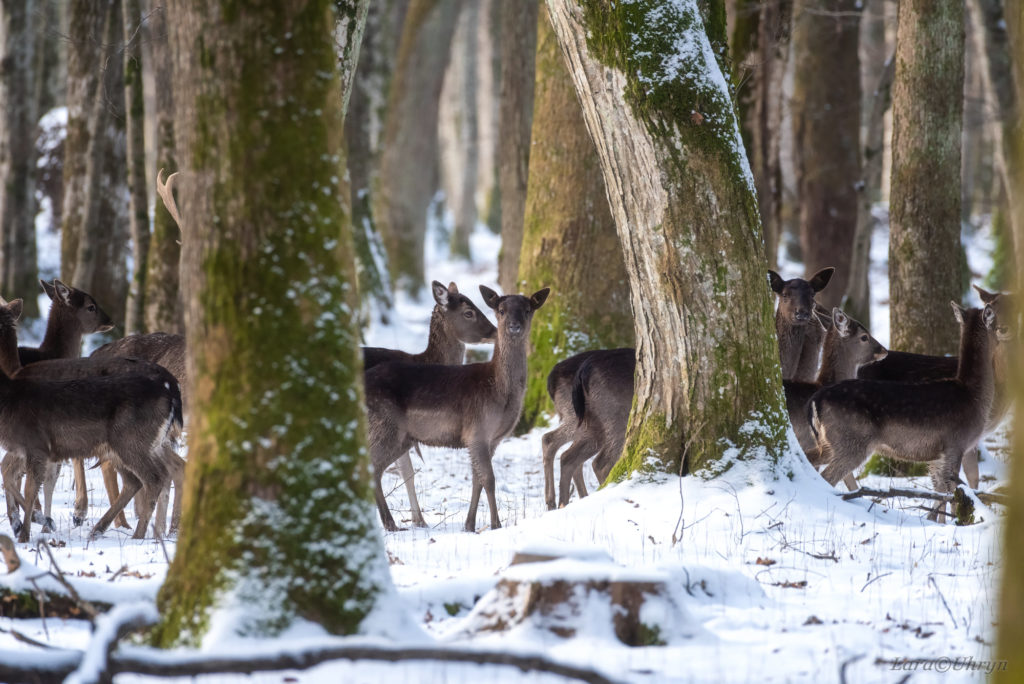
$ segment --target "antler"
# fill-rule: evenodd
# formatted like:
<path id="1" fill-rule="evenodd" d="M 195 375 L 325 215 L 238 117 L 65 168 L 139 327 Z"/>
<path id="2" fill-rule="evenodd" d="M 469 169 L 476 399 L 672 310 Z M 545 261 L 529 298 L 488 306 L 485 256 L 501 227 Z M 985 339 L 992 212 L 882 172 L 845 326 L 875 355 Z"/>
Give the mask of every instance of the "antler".
<path id="1" fill-rule="evenodd" d="M 178 172 L 170 174 L 166 181 L 161 180 L 165 169 L 161 168 L 158 173 L 157 182 L 157 192 L 161 198 L 166 208 L 180 229 L 182 225 L 181 218 L 173 194 L 173 184 Z"/>

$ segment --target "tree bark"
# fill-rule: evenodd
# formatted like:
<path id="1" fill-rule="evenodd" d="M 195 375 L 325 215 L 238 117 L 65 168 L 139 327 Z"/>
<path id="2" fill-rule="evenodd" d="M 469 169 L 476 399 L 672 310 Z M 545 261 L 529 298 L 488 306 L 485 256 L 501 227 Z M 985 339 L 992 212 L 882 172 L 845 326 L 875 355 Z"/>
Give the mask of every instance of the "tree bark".
<path id="1" fill-rule="evenodd" d="M 531 147 L 530 140 L 534 103 L 535 64 L 538 6 L 537 0 L 500 3 L 501 21 L 501 70 L 498 154 L 502 244 L 498 262 L 498 281 L 504 293 L 519 292 L 517 279 L 521 252 Z"/>
<path id="2" fill-rule="evenodd" d="M 529 176 L 518 283 L 525 292 L 547 287 L 559 294 L 534 316 L 531 332 L 531 351 L 526 392 L 519 430 L 531 429 L 542 413 L 553 409 L 546 387 L 547 374 L 558 360 L 588 349 L 633 346 L 634 339 L 628 280 L 621 247 L 609 206 L 597 150 L 585 124 L 581 107 L 546 8 L 542 8 L 537 23 L 536 76 Z"/>
<path id="3" fill-rule="evenodd" d="M 145 302 L 146 314 L 146 326 L 148 330 L 182 334 L 184 330 L 183 308 L 180 290 L 180 274 L 181 231 L 160 199 L 155 197 L 152 234 L 149 247 Z M 172 57 L 169 51 L 166 7 L 160 7 L 151 13 L 151 49 L 155 96 L 155 166 L 157 170 L 165 169 L 167 175 L 178 170 L 176 151 L 174 89 L 172 77 Z"/>
<path id="4" fill-rule="evenodd" d="M 859 149 L 861 90 L 860 85 L 858 0 L 796 0 L 793 9 L 792 57 L 794 61 L 794 90 L 791 104 L 795 163 L 799 202 L 799 227 L 806 278 L 829 265 L 836 268 L 834 283 L 817 296 L 819 303 L 829 309 L 840 304 L 850 273 L 850 260 L 858 211 L 857 184 L 860 178 Z"/>
<path id="5" fill-rule="evenodd" d="M 437 128 L 439 100 L 458 12 L 458 0 L 412 0 L 405 20 L 389 96 L 381 158 L 380 187 L 374 199 L 381 204 L 376 213 L 387 251 L 393 285 L 412 294 L 418 293 L 424 283 L 423 260 L 427 213 L 439 185 Z"/>
<path id="6" fill-rule="evenodd" d="M 960 333 L 949 311 L 949 300 L 961 301 L 960 194 L 960 153 L 964 57 L 964 9 L 962 0 L 904 0 L 899 4 L 893 91 L 893 155 L 890 207 L 890 289 L 891 347 L 898 350 L 930 354 L 956 353 Z"/>
<path id="7" fill-rule="evenodd" d="M 477 220 L 476 190 L 480 166 L 479 151 L 478 71 L 477 34 L 481 20 L 480 1 L 471 1 L 462 4 L 459 21 L 453 45 L 459 52 L 459 59 L 452 62 L 449 73 L 456 67 L 459 71 L 457 100 L 460 105 L 455 121 L 457 137 L 458 180 L 458 191 L 454 199 L 454 224 L 450 245 L 452 254 L 466 259 L 470 257 L 469 239 Z"/>
<path id="8" fill-rule="evenodd" d="M 88 292 L 118 321 L 123 316 L 127 294 L 128 215 L 125 156 L 123 61 L 118 51 L 122 38 L 122 16 L 118 0 L 103 0 L 98 2 L 73 3 L 71 9 L 68 72 L 68 133 L 65 149 L 64 185 L 61 261 L 62 279 Z"/>
<path id="9" fill-rule="evenodd" d="M 143 97 L 141 40 L 140 36 L 142 15 L 139 0 L 121 0 L 124 50 L 124 69 L 127 154 L 127 182 L 129 189 L 130 220 L 129 225 L 132 244 L 133 271 L 128 291 L 125 320 L 125 335 L 145 332 L 145 299 L 150 238 L 148 187 L 147 188 L 144 130 L 145 122 L 145 110 Z"/>
<path id="10" fill-rule="evenodd" d="M 39 314 L 36 296 L 38 292 L 35 235 L 36 126 L 38 119 L 36 84 L 38 73 L 36 34 L 37 8 L 24 0 L 4 2 L 0 14 L 0 110 L 3 114 L 0 123 L 0 284 L 8 298 L 23 297 L 25 301 L 25 315 L 33 317 Z"/>
<path id="11" fill-rule="evenodd" d="M 185 291 L 191 414 L 184 514 L 177 551 L 158 599 L 164 620 L 151 636 L 156 645 L 199 644 L 215 622 L 225 636 L 277 634 L 299 617 L 320 624 L 330 633 L 353 633 L 391 583 L 370 495 L 357 334 L 353 316 L 357 304 L 350 219 L 342 193 L 342 104 L 335 41 L 335 12 L 347 17 L 362 9 L 352 2 L 291 0 L 239 13 L 227 1 L 181 0 L 169 5 L 171 51 L 174 58 L 183 227 L 182 280 Z M 355 29 L 344 39 L 359 40 Z"/>
<path id="12" fill-rule="evenodd" d="M 364 313 L 361 322 L 366 323 L 370 311 L 375 311 L 384 318 L 393 305 L 386 254 L 378 229 L 373 198 L 379 185 L 379 165 L 381 150 L 381 129 L 386 111 L 388 89 L 395 63 L 398 42 L 405 13 L 408 7 L 408 0 L 370 3 L 345 123 L 345 130 L 357 271 Z"/>
<path id="13" fill-rule="evenodd" d="M 610 477 L 614 479 L 638 469 L 699 472 L 710 477 L 728 467 L 733 459 L 753 459 L 770 471 L 785 457 L 786 414 L 783 408 L 780 371 L 756 196 L 723 69 L 714 55 L 725 52 L 725 19 L 720 3 L 705 3 L 706 21 L 694 0 L 678 3 L 649 1 L 628 5 L 596 0 L 579 5 L 571 0 L 548 0 L 552 21 L 581 102 L 587 127 L 595 141 L 630 281 L 637 347 L 635 394 L 624 455 Z"/>

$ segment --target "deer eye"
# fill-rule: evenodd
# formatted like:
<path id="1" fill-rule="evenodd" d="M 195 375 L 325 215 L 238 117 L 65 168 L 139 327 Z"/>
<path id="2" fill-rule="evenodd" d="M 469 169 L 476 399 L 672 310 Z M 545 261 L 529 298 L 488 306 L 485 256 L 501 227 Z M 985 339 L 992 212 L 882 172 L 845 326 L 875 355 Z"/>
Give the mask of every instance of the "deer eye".
<path id="1" fill-rule="evenodd" d="M 505 314 L 505 312 L 504 308 L 499 308 L 498 312 L 500 316 Z"/>
<path id="2" fill-rule="evenodd" d="M 95 305 L 89 305 L 86 309 L 90 312 L 95 312 L 96 308 Z"/>
<path id="3" fill-rule="evenodd" d="M 862 335 L 860 339 L 862 342 L 866 342 L 868 340 L 868 336 L 865 334 L 863 335 Z"/>
<path id="4" fill-rule="evenodd" d="M 465 310 L 463 314 L 465 318 L 470 319 L 474 318 L 475 314 L 472 310 Z"/>

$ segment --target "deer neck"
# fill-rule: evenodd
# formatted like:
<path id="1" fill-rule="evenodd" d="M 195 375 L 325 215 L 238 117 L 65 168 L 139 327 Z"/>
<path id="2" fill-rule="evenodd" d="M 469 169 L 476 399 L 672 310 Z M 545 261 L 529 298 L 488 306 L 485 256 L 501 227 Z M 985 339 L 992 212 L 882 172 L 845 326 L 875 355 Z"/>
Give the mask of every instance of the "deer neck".
<path id="1" fill-rule="evenodd" d="M 834 328 L 828 331 L 823 345 L 821 366 L 815 382 L 822 387 L 837 383 L 839 381 L 856 377 L 856 364 L 851 363 L 845 356 L 843 352 L 842 342 Z"/>
<path id="2" fill-rule="evenodd" d="M 0 383 L 4 382 L 15 374 L 21 367 L 17 349 L 17 336 L 16 329 L 11 329 L 4 327 L 0 327 L 0 370 L 2 370 L 2 378 L 0 378 Z"/>
<path id="3" fill-rule="evenodd" d="M 515 340 L 508 339 L 505 335 L 499 334 L 495 343 L 493 356 L 490 363 L 493 370 L 495 385 L 499 392 L 506 395 L 517 395 L 521 397 L 525 392 L 527 369 L 527 356 L 526 352 L 527 330 Z"/>
<path id="4" fill-rule="evenodd" d="M 82 334 L 75 321 L 68 319 L 71 317 L 53 303 L 48 317 L 46 332 L 38 350 L 48 358 L 77 358 L 80 354 L 81 348 Z"/>
<path id="5" fill-rule="evenodd" d="M 775 324 L 784 379 L 790 379 L 796 374 L 802 348 L 806 333 L 806 326 L 797 326 L 784 319 L 781 313 L 776 311 Z"/>
<path id="6" fill-rule="evenodd" d="M 444 311 L 436 304 L 432 311 L 429 329 L 427 348 L 419 355 L 422 361 L 427 364 L 462 365 L 465 354 L 465 345 L 458 339 L 448 323 Z"/>
<path id="7" fill-rule="evenodd" d="M 967 322 L 965 322 L 960 345 L 957 375 L 957 379 L 976 392 L 993 392 L 993 351 L 989 333 L 985 328 L 980 311 L 975 310 Z"/>

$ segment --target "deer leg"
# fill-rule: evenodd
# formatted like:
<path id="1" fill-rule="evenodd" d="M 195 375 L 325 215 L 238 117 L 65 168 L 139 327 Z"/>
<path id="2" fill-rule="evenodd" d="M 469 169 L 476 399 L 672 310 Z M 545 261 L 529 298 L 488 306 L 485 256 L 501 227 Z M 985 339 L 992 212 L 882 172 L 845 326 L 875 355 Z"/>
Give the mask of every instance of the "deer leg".
<path id="1" fill-rule="evenodd" d="M 165 484 L 161 489 L 156 500 L 153 515 L 153 523 L 154 537 L 163 537 L 167 529 L 167 513 L 169 502 L 170 489 L 169 484 Z M 137 512 L 140 509 L 140 503 L 137 496 L 135 504 Z"/>
<path id="2" fill-rule="evenodd" d="M 134 497 L 142 486 L 138 478 L 125 469 L 121 473 L 124 483 L 124 487 L 116 499 L 111 502 L 111 506 L 103 515 L 90 532 L 89 539 L 94 540 L 103 534 L 116 517 Z"/>
<path id="3" fill-rule="evenodd" d="M 105 459 L 100 465 L 104 483 L 108 496 L 108 500 L 112 503 L 119 498 L 117 472 L 114 466 L 109 460 Z M 123 511 L 119 511 L 115 520 L 114 524 L 118 527 L 130 528 Z"/>
<path id="4" fill-rule="evenodd" d="M 490 511 L 491 529 L 499 529 L 501 525 L 498 513 L 495 486 L 495 478 L 493 470 L 492 460 L 494 451 L 492 447 L 482 458 L 483 471 L 482 484 L 487 495 Z"/>
<path id="5" fill-rule="evenodd" d="M 588 496 L 588 492 L 583 475 L 583 470 L 582 465 L 572 474 L 573 481 L 576 486 L 579 497 L 582 498 Z"/>
<path id="6" fill-rule="evenodd" d="M 170 533 L 173 534 L 177 532 L 180 526 L 184 484 L 185 466 L 185 461 L 172 450 L 174 449 L 169 449 L 168 459 L 169 463 L 170 478 L 174 486 L 174 497 L 173 510 L 171 518 Z"/>
<path id="7" fill-rule="evenodd" d="M 15 534 L 19 532 L 22 525 L 21 514 L 25 507 L 25 501 L 20 491 L 20 481 L 25 469 L 23 453 L 15 451 L 9 451 L 0 464 L 0 474 L 2 478 L 9 521 Z"/>
<path id="8" fill-rule="evenodd" d="M 562 453 L 560 460 L 559 498 L 559 507 L 564 507 L 569 502 L 570 494 L 570 484 L 576 473 L 580 471 L 583 464 L 595 451 L 590 434 L 581 429 L 577 429 L 574 442 L 567 450 Z"/>
<path id="9" fill-rule="evenodd" d="M 135 497 L 135 505 L 138 518 L 137 525 L 132 537 L 134 539 L 145 539 L 146 530 L 153 515 L 154 507 L 162 493 L 166 491 L 166 487 L 169 481 L 165 479 L 164 481 L 142 485 L 141 495 Z M 154 538 L 162 538 L 166 527 L 158 527 L 154 525 Z M 166 505 L 164 513 L 166 514 Z"/>
<path id="10" fill-rule="evenodd" d="M 969 487 L 974 490 L 978 489 L 979 481 L 979 447 L 975 446 L 965 454 L 962 463 L 962 467 Z"/>
<path id="11" fill-rule="evenodd" d="M 543 435 L 542 440 L 542 451 L 545 485 L 545 502 L 548 510 L 554 510 L 555 504 L 554 461 L 557 451 L 567 442 L 571 440 L 575 427 L 575 423 L 571 424 L 563 421 L 559 426 Z"/>
<path id="12" fill-rule="evenodd" d="M 843 482 L 847 488 L 851 492 L 857 490 L 860 486 L 851 472 L 843 478 Z"/>
<path id="13" fill-rule="evenodd" d="M 73 459 L 73 470 L 76 496 L 72 518 L 73 525 L 77 527 L 81 526 L 84 522 L 86 518 L 88 507 L 88 494 L 86 477 L 84 459 Z"/>
<path id="14" fill-rule="evenodd" d="M 426 527 L 418 501 L 414 484 L 415 472 L 409 453 L 405 452 L 398 460 L 397 463 L 406 488 L 411 510 L 411 515 L 413 524 L 419 527 Z"/>
<path id="15" fill-rule="evenodd" d="M 41 484 L 45 476 L 48 458 L 44 454 L 25 453 L 26 468 L 24 522 L 18 534 L 18 542 L 28 542 L 30 538 L 31 523 Z"/>

